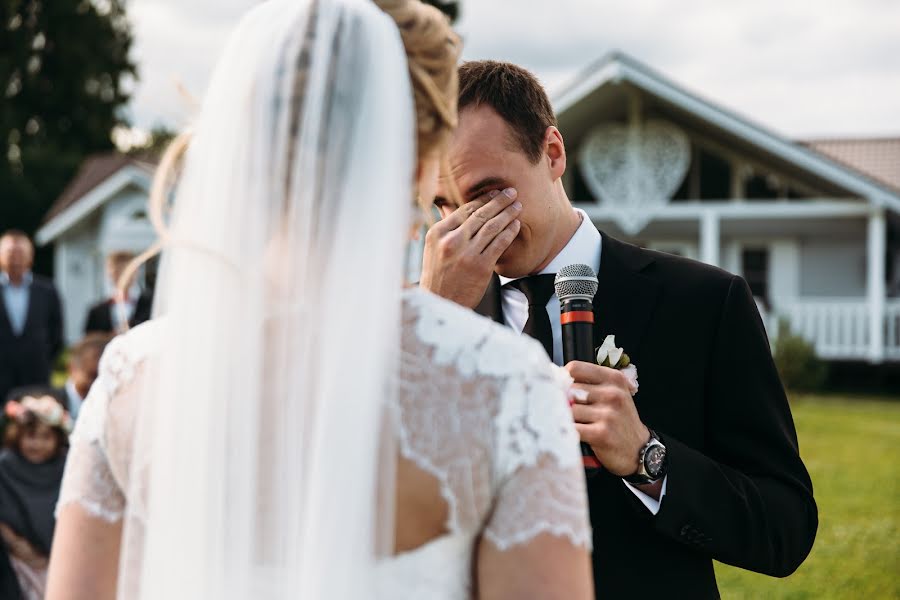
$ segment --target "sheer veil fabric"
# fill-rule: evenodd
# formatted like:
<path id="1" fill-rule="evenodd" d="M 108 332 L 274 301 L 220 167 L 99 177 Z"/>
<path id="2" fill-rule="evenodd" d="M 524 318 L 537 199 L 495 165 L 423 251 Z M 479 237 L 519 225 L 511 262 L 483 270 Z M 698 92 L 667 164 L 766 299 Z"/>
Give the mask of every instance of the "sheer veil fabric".
<path id="1" fill-rule="evenodd" d="M 156 302 L 166 341 L 157 369 L 144 389 L 135 439 L 119 584 L 121 598 L 369 598 L 379 552 L 392 549 L 395 419 L 386 405 L 399 367 L 401 288 L 415 164 L 414 110 L 405 54 L 396 25 L 369 0 L 270 0 L 252 10 L 240 23 L 214 72 L 177 187 Z"/>

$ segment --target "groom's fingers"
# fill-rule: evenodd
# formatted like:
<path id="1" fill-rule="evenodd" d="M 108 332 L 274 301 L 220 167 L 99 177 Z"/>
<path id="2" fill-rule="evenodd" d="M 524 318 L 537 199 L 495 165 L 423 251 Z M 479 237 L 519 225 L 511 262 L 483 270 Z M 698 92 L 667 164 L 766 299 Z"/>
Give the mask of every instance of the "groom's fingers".
<path id="1" fill-rule="evenodd" d="M 441 237 L 450 232 L 459 229 L 469 218 L 475 212 L 486 204 L 487 198 L 479 198 L 463 205 L 430 227 L 429 232 L 434 232 Z"/>
<path id="2" fill-rule="evenodd" d="M 621 371 L 591 363 L 579 361 L 572 361 L 566 364 L 564 368 L 568 371 L 576 383 L 595 385 L 600 385 L 607 384 L 628 389 L 628 385 L 627 378 L 623 375 Z"/>
<path id="3" fill-rule="evenodd" d="M 482 253 L 485 260 L 493 265 L 497 263 L 501 256 L 517 237 L 521 227 L 521 222 L 518 220 L 513 220 L 498 234 L 494 237 Z"/>
<path id="4" fill-rule="evenodd" d="M 474 250 L 483 253 L 495 241 L 497 237 L 504 233 L 510 233 L 510 225 L 514 223 L 520 214 L 522 207 L 521 203 L 514 202 L 505 207 L 505 208 L 484 224 L 472 239 Z M 514 235 L 503 246 L 496 258 L 503 252 L 518 232 L 517 228 Z"/>
<path id="5" fill-rule="evenodd" d="M 467 241 L 473 237 L 482 223 L 501 210 L 512 200 L 495 210 L 493 205 L 485 211 L 485 207 L 491 204 L 491 200 L 499 196 L 502 203 L 507 197 L 501 195 L 501 190 L 492 190 L 464 204 L 434 225 L 430 229 L 442 235 L 452 232 L 459 234 Z"/>
<path id="6" fill-rule="evenodd" d="M 574 421 L 579 424 L 589 424 L 597 422 L 601 415 L 601 409 L 594 405 L 584 405 L 574 404 L 571 408 Z"/>
<path id="7" fill-rule="evenodd" d="M 502 191 L 494 190 L 480 197 L 476 200 L 484 203 L 475 210 L 471 214 L 460 227 L 460 231 L 466 239 L 474 241 L 477 245 L 481 240 L 476 237 L 484 231 L 488 234 L 494 232 L 480 247 L 475 247 L 480 253 L 496 235 L 505 228 L 507 222 L 498 227 L 498 217 L 502 221 L 502 216 L 507 209 L 516 202 L 517 193 L 514 189 L 509 188 Z M 469 202 L 463 208 L 473 203 Z"/>

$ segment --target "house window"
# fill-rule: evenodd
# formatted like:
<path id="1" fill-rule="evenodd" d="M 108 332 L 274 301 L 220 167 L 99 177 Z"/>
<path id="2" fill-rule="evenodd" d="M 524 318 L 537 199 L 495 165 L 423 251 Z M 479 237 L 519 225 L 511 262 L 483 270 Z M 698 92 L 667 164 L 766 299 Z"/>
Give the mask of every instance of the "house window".
<path id="1" fill-rule="evenodd" d="M 767 307 L 769 303 L 768 292 L 768 278 L 769 256 L 768 250 L 764 248 L 747 248 L 742 251 L 741 259 L 742 273 L 749 286 L 754 297 L 761 299 Z"/>
<path id="2" fill-rule="evenodd" d="M 777 182 L 774 178 L 756 174 L 745 181 L 745 197 L 749 200 L 760 200 L 777 199 L 780 195 L 780 190 Z"/>
<path id="3" fill-rule="evenodd" d="M 699 164 L 700 187 L 699 194 L 701 200 L 727 201 L 731 195 L 731 164 L 718 156 L 701 149 L 697 153 Z"/>

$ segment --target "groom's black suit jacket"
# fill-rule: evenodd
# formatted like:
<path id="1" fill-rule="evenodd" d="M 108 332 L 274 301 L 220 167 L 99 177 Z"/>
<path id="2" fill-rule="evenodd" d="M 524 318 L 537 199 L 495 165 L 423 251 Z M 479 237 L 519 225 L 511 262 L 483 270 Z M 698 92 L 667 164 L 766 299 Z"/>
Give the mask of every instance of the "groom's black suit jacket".
<path id="1" fill-rule="evenodd" d="M 667 492 L 655 517 L 619 479 L 604 470 L 587 478 L 594 545 L 593 563 L 597 598 L 647 597 L 698 598 L 718 597 L 712 559 L 775 576 L 787 576 L 801 564 L 813 545 L 818 521 L 810 478 L 800 458 L 792 416 L 770 352 L 766 334 L 748 286 L 742 278 L 700 263 L 640 248 L 603 235 L 598 291 L 595 298 L 595 346 L 611 333 L 638 366 L 640 389 L 634 400 L 643 422 L 659 433 L 669 452 Z M 476 311 L 502 322 L 499 281 L 495 276 Z"/>

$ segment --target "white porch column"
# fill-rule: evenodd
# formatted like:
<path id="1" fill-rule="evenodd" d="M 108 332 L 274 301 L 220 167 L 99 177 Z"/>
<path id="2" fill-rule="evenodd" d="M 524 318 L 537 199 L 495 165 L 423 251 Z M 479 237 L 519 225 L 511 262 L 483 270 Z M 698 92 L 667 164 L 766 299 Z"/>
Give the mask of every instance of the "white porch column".
<path id="1" fill-rule="evenodd" d="M 711 265 L 718 266 L 720 259 L 720 225 L 719 216 L 715 210 L 711 209 L 706 209 L 702 215 L 700 225 L 700 257 L 701 261 Z"/>
<path id="2" fill-rule="evenodd" d="M 870 339 L 869 358 L 871 363 L 879 363 L 883 361 L 885 346 L 884 333 L 885 305 L 886 289 L 885 285 L 886 271 L 886 223 L 884 208 L 878 207 L 871 212 L 868 219 L 867 246 L 867 293 L 870 324 Z"/>

